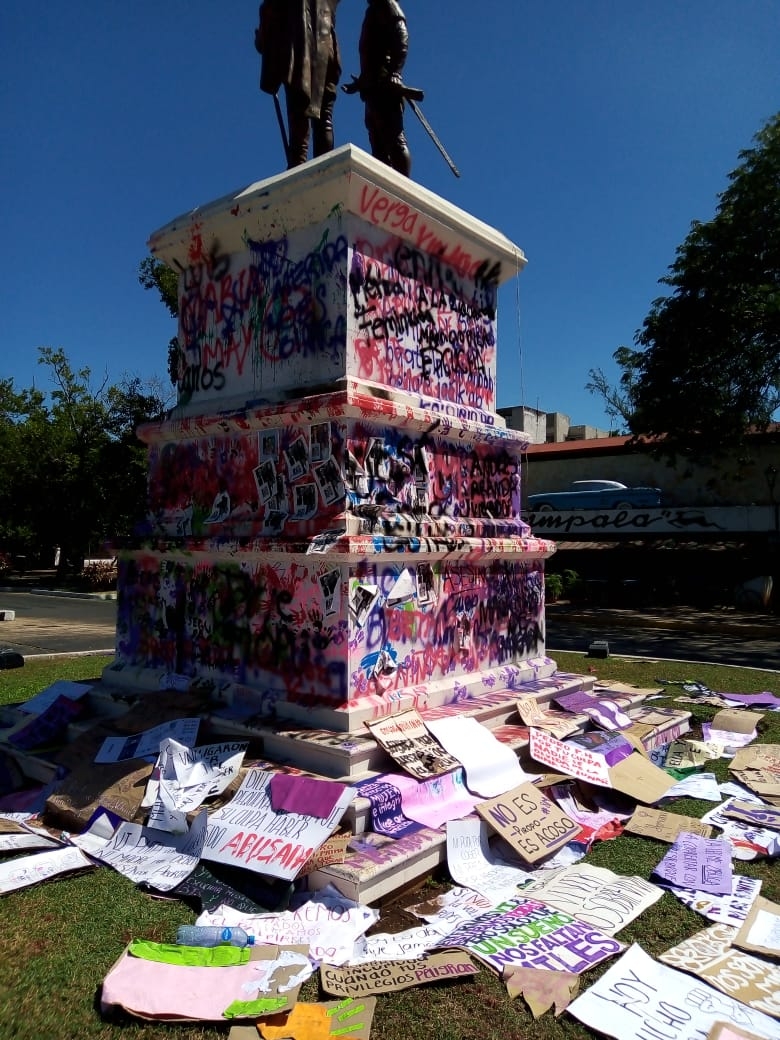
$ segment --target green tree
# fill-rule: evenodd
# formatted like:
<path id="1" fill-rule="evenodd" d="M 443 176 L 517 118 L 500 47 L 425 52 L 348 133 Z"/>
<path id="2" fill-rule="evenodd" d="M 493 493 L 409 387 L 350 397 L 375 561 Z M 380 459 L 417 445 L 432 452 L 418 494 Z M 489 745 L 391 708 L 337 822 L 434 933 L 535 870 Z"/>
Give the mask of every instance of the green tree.
<path id="1" fill-rule="evenodd" d="M 54 387 L 48 397 L 37 390 L 16 391 L 11 380 L 0 380 L 0 518 L 0 541 L 13 552 L 50 564 L 55 546 L 61 546 L 61 559 L 76 562 L 85 556 L 101 554 L 105 542 L 129 534 L 146 509 L 146 451 L 134 432 L 139 423 L 162 416 L 166 403 L 158 387 L 127 376 L 118 385 L 109 385 L 106 379 L 93 388 L 89 367 L 74 371 L 63 350 L 46 347 L 39 350 L 39 362 L 47 368 Z"/>
<path id="2" fill-rule="evenodd" d="M 146 289 L 157 290 L 161 301 L 172 316 L 177 318 L 179 305 L 178 296 L 178 276 L 175 271 L 154 256 L 148 256 L 142 260 L 139 266 L 139 282 Z M 178 339 L 175 335 L 168 343 L 167 369 L 170 380 L 174 386 L 178 384 L 179 361 L 179 344 Z"/>
<path id="3" fill-rule="evenodd" d="M 755 135 L 754 146 L 740 153 L 740 164 L 729 176 L 729 186 L 721 193 L 713 220 L 693 223 L 662 283 L 672 287 L 672 294 L 656 299 L 635 340 L 637 351 L 622 347 L 614 356 L 623 370 L 621 385 L 628 392 L 629 430 L 640 438 L 658 438 L 655 451 L 670 458 L 745 458 L 746 438 L 751 429 L 766 429 L 780 406 L 780 112 Z M 605 393 L 592 379 L 594 392 Z"/>

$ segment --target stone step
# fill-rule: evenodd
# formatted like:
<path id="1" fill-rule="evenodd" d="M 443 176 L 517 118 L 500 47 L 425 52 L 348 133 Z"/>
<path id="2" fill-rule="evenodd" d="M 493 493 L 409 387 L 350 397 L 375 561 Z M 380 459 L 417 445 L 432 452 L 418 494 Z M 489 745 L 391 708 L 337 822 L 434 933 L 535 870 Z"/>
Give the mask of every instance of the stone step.
<path id="1" fill-rule="evenodd" d="M 262 740 L 264 755 L 273 760 L 294 765 L 330 778 L 350 782 L 367 774 L 393 770 L 397 767 L 382 747 L 367 733 L 347 733 L 323 729 L 293 728 L 270 724 L 264 719 L 240 721 L 215 713 L 209 718 L 213 728 L 230 736 L 241 736 Z M 489 728 L 503 725 L 511 719 L 519 723 L 516 704 L 519 696 L 533 696 L 543 705 L 555 697 L 567 693 L 591 690 L 594 682 L 592 677 L 557 672 L 554 676 L 533 679 L 517 687 L 495 689 L 471 695 L 445 705 L 419 709 L 423 719 L 437 719 L 456 715 L 473 717 Z"/>

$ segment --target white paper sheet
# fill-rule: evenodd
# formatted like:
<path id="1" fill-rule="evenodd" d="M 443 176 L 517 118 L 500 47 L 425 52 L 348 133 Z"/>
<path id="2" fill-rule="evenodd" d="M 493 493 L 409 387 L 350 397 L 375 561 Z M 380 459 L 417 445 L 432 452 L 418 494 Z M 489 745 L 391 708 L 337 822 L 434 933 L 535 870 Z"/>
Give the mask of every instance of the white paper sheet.
<path id="1" fill-rule="evenodd" d="M 100 854 L 100 860 L 137 883 L 143 882 L 161 891 L 170 891 L 192 873 L 201 857 L 207 825 L 207 815 L 204 809 L 195 819 L 188 833 L 184 835 L 172 835 L 131 823 L 125 823 L 119 826 Z"/>
<path id="2" fill-rule="evenodd" d="M 462 820 L 448 821 L 447 826 L 447 866 L 452 879 L 460 886 L 473 889 L 495 904 L 499 903 L 517 894 L 518 887 L 525 885 L 534 877 L 533 873 L 505 863 L 490 852 L 486 822 L 473 815 Z"/>
<path id="3" fill-rule="evenodd" d="M 67 846 L 62 848 L 17 858 L 5 863 L 0 864 L 0 893 L 6 893 L 42 882 L 58 875 L 80 869 L 94 866 L 79 849 Z"/>
<path id="4" fill-rule="evenodd" d="M 141 758 L 156 757 L 159 753 L 161 741 L 170 737 L 185 745 L 191 746 L 195 745 L 200 718 L 184 718 L 161 724 L 144 732 L 127 737 L 121 736 L 106 738 L 93 761 L 100 764 Z"/>
<path id="5" fill-rule="evenodd" d="M 470 716 L 453 716 L 425 722 L 427 727 L 451 755 L 463 764 L 467 789 L 483 798 L 492 798 L 504 793 L 529 779 L 521 767 L 516 754 L 512 749 L 503 744 L 484 726 Z"/>

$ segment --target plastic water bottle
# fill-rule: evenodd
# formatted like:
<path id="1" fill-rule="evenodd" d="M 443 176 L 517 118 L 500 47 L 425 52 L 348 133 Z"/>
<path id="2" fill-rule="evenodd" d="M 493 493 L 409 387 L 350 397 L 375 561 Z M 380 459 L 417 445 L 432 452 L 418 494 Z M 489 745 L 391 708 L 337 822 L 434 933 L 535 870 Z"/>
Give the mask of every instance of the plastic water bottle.
<path id="1" fill-rule="evenodd" d="M 214 947 L 227 944 L 239 947 L 252 946 L 255 942 L 255 935 L 249 935 L 244 929 L 237 927 L 201 926 L 183 925 L 178 927 L 177 934 L 177 943 L 181 945 L 201 947 Z"/>

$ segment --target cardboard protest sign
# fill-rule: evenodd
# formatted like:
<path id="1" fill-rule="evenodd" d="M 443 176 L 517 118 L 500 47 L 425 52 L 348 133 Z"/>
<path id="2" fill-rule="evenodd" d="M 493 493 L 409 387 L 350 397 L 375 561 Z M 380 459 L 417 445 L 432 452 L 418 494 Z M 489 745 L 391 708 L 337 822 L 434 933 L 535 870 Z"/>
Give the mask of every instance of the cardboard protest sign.
<path id="1" fill-rule="evenodd" d="M 724 840 L 703 838 L 697 835 L 682 832 L 654 870 L 654 874 L 666 880 L 674 887 L 697 890 L 718 895 L 730 893 L 732 885 L 732 873 L 730 846 Z"/>
<path id="2" fill-rule="evenodd" d="M 528 862 L 533 863 L 553 853 L 573 839 L 579 831 L 578 825 L 561 811 L 549 798 L 530 783 L 524 783 L 502 796 L 477 804 L 476 809 L 481 817 Z"/>
<path id="3" fill-rule="evenodd" d="M 257 1022 L 256 1030 L 264 1040 L 323 1040 L 346 1035 L 352 1040 L 369 1040 L 372 1021 L 377 998 L 367 997 L 356 1001 L 349 998 L 344 1000 L 311 1004 L 299 1002 L 288 1012 L 268 1016 Z"/>
<path id="4" fill-rule="evenodd" d="M 723 810 L 726 816 L 751 824 L 757 827 L 768 828 L 775 830 L 780 830 L 780 808 L 767 805 L 760 805 L 753 802 L 736 799 L 732 799 Z"/>
<path id="5" fill-rule="evenodd" d="M 579 974 L 624 950 L 623 945 L 613 938 L 563 912 L 537 901 L 520 896 L 501 904 L 473 921 L 462 924 L 439 943 L 442 948 L 463 947 L 499 973 L 513 966 L 562 970 Z"/>
<path id="6" fill-rule="evenodd" d="M 492 909 L 497 903 L 470 888 L 456 887 L 439 894 L 425 902 L 406 907 L 406 911 L 432 924 L 442 935 L 447 935 L 463 922 L 472 920 Z"/>
<path id="7" fill-rule="evenodd" d="M 747 917 L 760 891 L 762 884 L 761 880 L 740 875 L 733 875 L 731 892 L 721 895 L 709 894 L 705 892 L 678 888 L 671 889 L 672 894 L 687 906 L 709 920 L 729 926 L 739 926 Z"/>
<path id="8" fill-rule="evenodd" d="M 674 784 L 672 777 L 640 754 L 635 752 L 610 768 L 609 774 L 612 787 L 639 802 L 646 804 L 654 804 L 669 793 Z"/>
<path id="9" fill-rule="evenodd" d="M 427 722 L 427 728 L 447 751 L 463 765 L 468 789 L 474 794 L 484 798 L 494 797 L 515 787 L 529 778 L 522 768 L 514 751 L 502 743 L 484 726 L 471 716 L 451 716 Z"/>
<path id="10" fill-rule="evenodd" d="M 368 728 L 375 739 L 401 767 L 417 779 L 428 779 L 448 772 L 459 767 L 461 763 L 446 751 L 430 733 L 418 712 L 412 709 L 368 723 Z"/>
<path id="11" fill-rule="evenodd" d="M 780 805 L 780 745 L 753 744 L 749 747 L 738 749 L 729 766 L 730 771 L 744 784 L 766 801 L 773 805 Z"/>
<path id="12" fill-rule="evenodd" d="M 567 712 L 559 711 L 541 706 L 535 696 L 525 696 L 519 698 L 517 702 L 517 709 L 522 721 L 526 726 L 547 731 L 560 740 L 581 728 L 584 720 L 582 716 L 578 717 Z"/>
<path id="13" fill-rule="evenodd" d="M 780 854 L 780 835 L 778 831 L 735 819 L 726 813 L 736 799 L 732 798 L 715 806 L 702 816 L 702 821 L 721 829 L 720 837 L 731 845 L 733 858 L 741 860 L 750 860 L 760 856 L 771 856 Z"/>
<path id="14" fill-rule="evenodd" d="M 567 913 L 582 922 L 592 925 L 607 934 L 614 935 L 661 898 L 664 890 L 638 876 L 623 876 L 606 869 L 578 863 L 553 874 L 549 879 L 544 877 L 527 887 L 525 894 Z"/>
<path id="15" fill-rule="evenodd" d="M 39 849 L 59 847 L 61 843 L 52 837 L 47 831 L 0 817 L 0 854 L 27 849 Z"/>
<path id="16" fill-rule="evenodd" d="M 65 737 L 69 725 L 83 713 L 85 706 L 78 700 L 73 700 L 64 695 L 60 695 L 39 713 L 31 715 L 20 713 L 20 722 L 4 735 L 3 739 L 20 751 L 30 751 L 61 742 Z"/>
<path id="17" fill-rule="evenodd" d="M 772 1040 L 778 1036 L 777 1023 L 773 1018 L 746 1006 L 702 981 L 655 961 L 637 945 L 633 945 L 615 964 L 609 967 L 597 981 L 569 1005 L 568 1012 L 591 1029 L 619 1040 L 640 1040 L 660 1034 L 673 1040 L 686 1040 L 690 1037 L 705 1036 L 714 1024 L 725 1019 L 743 1026 L 765 1040 Z"/>
<path id="18" fill-rule="evenodd" d="M 746 710 L 741 708 L 725 709 L 715 714 L 711 722 L 711 729 L 729 734 L 740 734 L 745 735 L 754 734 L 758 723 L 764 718 L 763 714 Z"/>
<path id="19" fill-rule="evenodd" d="M 348 962 L 353 966 L 364 963 L 391 960 L 396 961 L 420 957 L 424 955 L 442 939 L 442 932 L 435 926 L 426 924 L 410 928 L 401 932 L 387 933 L 376 933 L 361 938 L 356 942 L 354 951 Z"/>
<path id="20" fill-rule="evenodd" d="M 353 837 L 350 831 L 344 833 L 331 835 L 309 858 L 301 869 L 299 876 L 305 876 L 324 867 L 345 862 L 349 843 Z"/>
<path id="21" fill-rule="evenodd" d="M 780 958 L 780 905 L 758 895 L 734 938 L 734 944 L 744 949 L 756 952 L 775 959 Z"/>
<path id="22" fill-rule="evenodd" d="M 247 773 L 235 797 L 225 806 L 215 811 L 209 819 L 202 857 L 207 860 L 242 867 L 288 880 L 294 879 L 314 853 L 334 831 L 354 795 L 354 790 L 337 785 L 342 790 L 329 816 L 325 819 L 294 812 L 275 812 L 271 803 L 270 788 L 272 773 L 253 767 Z"/>
<path id="23" fill-rule="evenodd" d="M 659 959 L 664 963 L 697 975 L 722 992 L 758 1011 L 780 1019 L 780 967 L 730 946 L 737 930 L 723 925 L 714 925 L 699 932 L 662 954 Z"/>
<path id="24" fill-rule="evenodd" d="M 454 951 L 446 953 L 431 954 L 423 958 L 371 962 L 343 967 L 321 965 L 320 978 L 323 989 L 332 995 L 357 997 L 367 994 L 393 992 L 428 983 L 472 976 L 479 973 L 479 969 L 465 953 Z"/>
<path id="25" fill-rule="evenodd" d="M 686 832 L 704 837 L 711 837 L 714 829 L 696 818 L 658 810 L 645 806 L 638 806 L 632 817 L 625 825 L 625 831 L 669 843 L 674 842 L 681 832 Z"/>
<path id="26" fill-rule="evenodd" d="M 690 740 L 678 740 L 670 743 L 667 749 L 664 762 L 665 768 L 680 770 L 697 769 L 704 765 L 707 761 L 716 760 L 721 757 L 723 745 L 713 742 L 705 742 Z"/>
<path id="27" fill-rule="evenodd" d="M 522 995 L 535 1020 L 554 1006 L 556 1018 L 562 1013 L 579 990 L 579 979 L 577 975 L 567 972 L 514 967 L 505 970 L 504 979 L 509 997 L 514 999 Z"/>
<path id="28" fill-rule="evenodd" d="M 70 846 L 55 849 L 13 859 L 0 865 L 0 895 L 43 882 L 66 873 L 94 868 L 94 864 L 77 848 Z"/>

